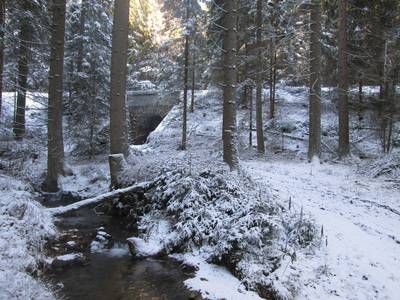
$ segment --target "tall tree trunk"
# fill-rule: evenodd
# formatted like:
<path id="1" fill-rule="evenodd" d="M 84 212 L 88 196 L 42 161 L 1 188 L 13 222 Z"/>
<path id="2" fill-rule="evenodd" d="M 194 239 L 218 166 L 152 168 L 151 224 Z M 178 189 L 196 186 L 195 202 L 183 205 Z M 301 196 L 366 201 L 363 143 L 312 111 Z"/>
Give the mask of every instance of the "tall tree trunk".
<path id="1" fill-rule="evenodd" d="M 52 5 L 52 16 L 51 49 L 49 83 L 48 116 L 48 151 L 47 174 L 46 180 L 43 189 L 49 192 L 56 192 L 58 189 L 58 176 L 64 174 L 64 155 L 63 132 L 62 126 L 63 90 L 63 77 L 65 25 L 66 4 L 66 0 L 53 0 Z"/>
<path id="2" fill-rule="evenodd" d="M 263 121 L 262 110 L 263 88 L 263 61 L 261 44 L 262 42 L 262 33 L 261 29 L 262 25 L 262 0 L 257 0 L 256 23 L 256 41 L 257 47 L 258 65 L 259 65 L 257 74 L 256 85 L 256 119 L 257 141 L 257 149 L 260 154 L 264 154 L 265 152 L 264 138 Z"/>
<path id="3" fill-rule="evenodd" d="M 250 85 L 249 88 L 249 109 L 249 146 L 252 147 L 253 139 L 253 89 Z"/>
<path id="4" fill-rule="evenodd" d="M 339 3 L 339 35 L 338 39 L 339 43 L 339 54 L 338 67 L 339 75 L 338 73 L 339 81 L 339 154 L 340 158 L 345 158 L 350 154 L 349 135 L 349 121 L 348 98 L 348 79 L 347 56 L 347 0 L 340 0 Z"/>
<path id="5" fill-rule="evenodd" d="M 26 98 L 28 79 L 28 74 L 29 70 L 28 63 L 30 52 L 32 33 L 32 28 L 28 16 L 24 15 L 23 19 L 21 21 L 19 37 L 20 46 L 19 44 L 18 71 L 18 89 L 17 102 L 15 116 L 15 120 L 13 130 L 16 139 L 22 139 L 25 133 L 25 122 L 26 102 Z M 27 15 L 31 9 L 31 5 L 28 0 L 23 1 L 22 8 Z"/>
<path id="6" fill-rule="evenodd" d="M 392 144 L 393 142 L 393 133 L 394 119 L 396 112 L 397 93 L 396 90 L 399 72 L 399 67 L 395 67 L 393 71 L 392 85 L 391 87 L 389 109 L 389 117 L 387 145 L 386 149 L 386 153 L 390 152 L 393 146 Z"/>
<path id="7" fill-rule="evenodd" d="M 189 34 L 187 31 L 185 34 L 184 62 L 184 76 L 183 81 L 184 89 L 183 102 L 182 133 L 181 148 L 182 150 L 186 150 L 187 144 L 187 113 L 188 91 L 188 79 L 189 57 Z M 186 3 L 186 23 L 188 23 L 189 19 L 189 1 L 187 0 Z"/>
<path id="8" fill-rule="evenodd" d="M 196 75 L 196 51 L 195 46 L 196 48 L 195 38 L 193 41 L 194 50 L 193 48 L 192 63 L 192 79 L 191 98 L 191 103 L 190 110 L 192 114 L 194 112 L 195 100 L 195 91 L 196 81 L 195 83 Z"/>
<path id="9" fill-rule="evenodd" d="M 2 111 L 2 104 L 3 84 L 3 79 L 4 59 L 4 36 L 5 16 L 5 0 L 0 0 L 0 27 L 1 25 L 0 32 L 0 119 L 1 121 Z"/>
<path id="10" fill-rule="evenodd" d="M 223 87 L 223 154 L 224 160 L 229 166 L 231 170 L 237 169 L 238 165 L 238 155 L 236 145 L 236 94 L 237 72 L 236 66 L 237 62 L 237 34 L 236 30 L 237 12 L 237 0 L 225 0 L 223 6 L 225 15 L 224 16 L 223 54 L 222 61 L 224 78 Z"/>
<path id="11" fill-rule="evenodd" d="M 82 72 L 83 59 L 84 55 L 84 36 L 85 32 L 86 14 L 86 0 L 82 0 L 81 4 L 80 19 L 79 30 L 80 38 L 78 46 L 77 65 L 77 73 Z"/>
<path id="12" fill-rule="evenodd" d="M 115 166 L 115 161 L 122 163 L 121 159 L 114 160 L 113 155 L 122 156 L 129 156 L 129 147 L 127 137 L 127 122 L 126 99 L 127 56 L 128 42 L 129 8 L 129 0 L 120 0 L 114 2 L 114 14 L 112 40 L 111 76 L 110 99 L 110 149 L 111 153 L 109 161 L 110 165 L 111 185 L 115 187 L 119 187 L 119 174 L 114 170 L 121 170 L 122 166 Z"/>
<path id="13" fill-rule="evenodd" d="M 275 64 L 275 39 L 273 36 L 271 39 L 271 44 L 270 63 L 270 105 L 269 109 L 270 113 L 269 115 L 270 119 L 274 119 L 275 117 L 275 97 L 274 92 Z"/>
<path id="14" fill-rule="evenodd" d="M 308 157 L 310 161 L 315 157 L 320 157 L 321 151 L 321 106 L 320 102 L 321 98 L 321 24 L 321 13 L 320 0 L 312 0 L 311 7 L 311 21 L 310 54 L 310 75 L 309 118 L 309 142 Z"/>
<path id="15" fill-rule="evenodd" d="M 388 71 L 388 47 L 387 40 L 385 40 L 384 43 L 383 66 L 383 84 L 381 104 L 382 117 L 381 124 L 381 130 L 382 140 L 383 152 L 387 154 L 387 146 L 388 142 L 387 133 L 389 122 L 389 117 L 391 108 L 390 105 L 390 97 Z"/>
<path id="16" fill-rule="evenodd" d="M 358 117 L 360 123 L 362 121 L 362 117 L 363 101 L 363 81 L 362 74 L 359 74 L 359 81 L 358 98 L 359 98 L 358 105 Z"/>
<path id="17" fill-rule="evenodd" d="M 242 109 L 247 109 L 248 107 L 248 100 L 249 86 L 247 82 L 246 82 L 243 88 L 243 95 L 242 104 L 241 102 Z M 243 76 L 245 81 L 248 79 L 249 75 L 248 60 L 248 45 L 249 44 L 245 43 L 245 51 L 244 68 L 244 72 Z"/>

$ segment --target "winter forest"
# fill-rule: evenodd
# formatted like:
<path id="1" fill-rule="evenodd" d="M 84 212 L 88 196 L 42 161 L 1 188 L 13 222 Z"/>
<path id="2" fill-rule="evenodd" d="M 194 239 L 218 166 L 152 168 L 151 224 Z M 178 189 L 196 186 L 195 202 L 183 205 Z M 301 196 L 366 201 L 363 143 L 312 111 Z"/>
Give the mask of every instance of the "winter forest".
<path id="1" fill-rule="evenodd" d="M 242 300 L 343 299 L 347 300 L 400 299 L 400 0 L 0 0 L 0 299 L 65 299 L 90 300 L 145 299 Z"/>

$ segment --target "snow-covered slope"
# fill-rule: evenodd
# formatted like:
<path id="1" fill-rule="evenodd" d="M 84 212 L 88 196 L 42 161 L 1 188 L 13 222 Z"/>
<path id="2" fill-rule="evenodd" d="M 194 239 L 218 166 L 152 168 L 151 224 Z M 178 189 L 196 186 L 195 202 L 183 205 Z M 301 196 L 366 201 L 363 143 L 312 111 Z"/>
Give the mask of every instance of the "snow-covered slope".
<path id="1" fill-rule="evenodd" d="M 32 199 L 33 195 L 30 187 L 17 180 L 4 175 L 0 175 L 0 258 L 0 299 L 52 299 L 54 295 L 46 288 L 47 287 L 32 275 L 36 272 L 39 261 L 45 259 L 42 252 L 45 240 L 55 234 L 55 230 L 53 224 L 50 214 L 46 213 L 42 206 Z"/>
<path id="2" fill-rule="evenodd" d="M 296 278 L 301 287 L 298 299 L 398 299 L 400 284 L 400 191 L 390 183 L 380 179 L 372 179 L 358 175 L 356 169 L 351 166 L 324 164 L 312 164 L 296 161 L 248 161 L 242 163 L 249 172 L 260 181 L 267 183 L 275 193 L 287 200 L 291 199 L 297 206 L 303 207 L 305 212 L 313 216 L 323 229 L 324 238 L 319 250 L 312 256 L 301 256 L 281 275 L 289 278 Z"/>

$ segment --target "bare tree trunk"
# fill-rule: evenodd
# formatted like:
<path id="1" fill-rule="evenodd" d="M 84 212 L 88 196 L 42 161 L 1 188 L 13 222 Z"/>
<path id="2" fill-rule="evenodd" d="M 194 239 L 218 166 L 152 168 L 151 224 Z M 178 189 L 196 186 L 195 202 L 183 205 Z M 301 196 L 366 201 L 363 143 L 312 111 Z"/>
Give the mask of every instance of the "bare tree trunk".
<path id="1" fill-rule="evenodd" d="M 275 51 L 276 53 L 275 46 L 275 42 L 274 38 L 271 38 L 271 44 L 270 63 L 270 106 L 269 108 L 270 112 L 269 116 L 271 120 L 275 118 L 275 93 L 274 89 L 275 81 L 275 73 L 276 75 L 275 68 Z"/>
<path id="2" fill-rule="evenodd" d="M 339 81 L 339 154 L 340 158 L 345 158 L 350 154 L 349 135 L 349 122 L 348 99 L 348 80 L 347 57 L 347 0 L 340 0 L 339 3 L 339 35 L 338 39 L 339 43 L 339 54 L 338 67 L 339 75 L 338 73 Z"/>
<path id="3" fill-rule="evenodd" d="M 196 84 L 195 80 L 196 70 L 196 51 L 195 46 L 196 48 L 195 38 L 193 41 L 194 50 L 193 48 L 192 63 L 192 79 L 191 98 L 191 103 L 190 110 L 192 114 L 194 112 L 195 100 L 195 88 Z"/>
<path id="4" fill-rule="evenodd" d="M 358 96 L 359 100 L 358 107 L 358 117 L 360 123 L 362 121 L 362 117 L 363 99 L 363 81 L 362 74 L 359 74 L 359 87 Z"/>
<path id="5" fill-rule="evenodd" d="M 80 21 L 79 28 L 80 40 L 78 46 L 77 66 L 77 73 L 82 72 L 83 59 L 84 55 L 84 39 L 83 37 L 85 33 L 86 13 L 86 0 L 82 0 L 81 4 Z"/>
<path id="6" fill-rule="evenodd" d="M 398 67 L 395 67 L 393 71 L 393 76 L 389 102 L 389 108 L 388 119 L 389 117 L 387 144 L 386 149 L 386 153 L 390 152 L 392 148 L 393 138 L 393 132 L 394 120 L 396 112 L 396 99 L 397 101 L 396 87 L 398 79 L 398 75 L 399 71 Z"/>
<path id="7" fill-rule="evenodd" d="M 384 43 L 383 66 L 383 85 L 381 103 L 382 118 L 381 123 L 382 146 L 384 154 L 388 152 L 387 148 L 388 140 L 387 130 L 388 130 L 390 110 L 391 110 L 389 91 L 388 70 L 388 49 L 387 40 L 385 40 Z"/>
<path id="8" fill-rule="evenodd" d="M 93 93 L 91 93 L 90 98 L 91 103 L 90 104 L 90 114 L 89 143 L 89 159 L 92 159 L 94 155 L 95 150 L 94 149 L 94 137 L 96 122 L 96 104 L 97 92 L 96 79 L 94 75 L 92 78 Z"/>
<path id="9" fill-rule="evenodd" d="M 257 74 L 256 91 L 256 119 L 257 141 L 257 149 L 260 154 L 264 154 L 265 152 L 264 138 L 263 123 L 262 110 L 263 88 L 263 78 L 262 74 L 263 70 L 263 61 L 261 45 L 262 34 L 261 30 L 262 24 L 262 0 L 257 0 L 256 25 L 256 40 L 258 55 L 257 53 L 258 58 L 258 62 L 259 66 Z"/>
<path id="10" fill-rule="evenodd" d="M 49 81 L 48 119 L 48 151 L 47 174 L 46 180 L 44 184 L 43 189 L 49 192 L 56 192 L 58 189 L 58 176 L 64 173 L 64 152 L 62 123 L 63 91 L 63 77 L 65 25 L 66 0 L 53 0 L 52 7 L 52 20 L 51 51 Z"/>
<path id="11" fill-rule="evenodd" d="M 17 103 L 15 115 L 15 120 L 13 130 L 16 139 L 21 140 L 25 133 L 25 122 L 26 102 L 26 98 L 28 79 L 28 74 L 29 70 L 28 63 L 30 52 L 32 33 L 32 28 L 29 20 L 25 15 L 21 21 L 19 37 L 20 44 L 19 48 L 18 67 L 18 88 Z M 27 12 L 31 11 L 31 6 L 28 0 L 24 0 L 21 8 Z"/>
<path id="12" fill-rule="evenodd" d="M 243 98 L 241 102 L 241 105 L 242 109 L 247 109 L 248 107 L 248 98 L 249 86 L 246 82 L 243 88 Z M 247 62 L 248 54 L 248 45 L 249 44 L 245 43 L 245 55 L 244 68 L 244 72 L 243 76 L 245 81 L 247 80 L 249 72 L 248 71 L 248 60 Z"/>
<path id="13" fill-rule="evenodd" d="M 237 62 L 237 34 L 236 30 L 237 14 L 237 4 L 236 0 L 225 0 L 223 7 L 225 11 L 224 20 L 223 53 L 222 61 L 224 78 L 223 89 L 223 152 L 224 160 L 229 166 L 231 170 L 237 169 L 238 165 L 238 157 L 236 145 L 236 94 L 237 72 L 236 66 Z"/>
<path id="14" fill-rule="evenodd" d="M 252 147 L 253 133 L 253 91 L 252 87 L 249 86 L 249 146 Z"/>
<path id="15" fill-rule="evenodd" d="M 275 109 L 276 100 L 276 92 L 277 74 L 277 63 L 278 65 L 277 58 L 277 51 L 275 47 L 274 60 L 273 77 L 273 94 L 274 112 L 274 118 L 275 116 L 276 107 Z"/>
<path id="16" fill-rule="evenodd" d="M 184 85 L 183 106 L 183 116 L 182 131 L 181 150 L 186 150 L 187 144 L 187 113 L 188 91 L 188 79 L 189 57 L 189 34 L 187 31 L 185 37 L 184 59 Z M 186 22 L 190 21 L 189 20 L 189 1 L 187 0 L 186 3 Z"/>
<path id="17" fill-rule="evenodd" d="M 129 156 L 129 147 L 127 137 L 127 129 L 126 92 L 127 62 L 128 38 L 129 16 L 129 0 L 120 0 L 114 2 L 114 18 L 113 23 L 112 46 L 111 71 L 110 104 L 110 148 L 111 154 L 109 158 L 111 181 L 111 187 L 119 187 L 119 173 L 123 168 L 124 162 L 119 159 L 114 161 L 114 157 Z M 120 165 L 116 166 L 115 163 L 119 161 Z"/>
<path id="18" fill-rule="evenodd" d="M 309 114 L 309 142 L 308 157 L 310 161 L 315 157 L 320 157 L 321 151 L 321 106 L 320 102 L 321 98 L 321 83 L 320 79 L 321 73 L 321 13 L 320 0 L 312 0 L 311 7 L 311 21 L 310 54 L 310 94 L 309 99 L 310 103 Z"/>
<path id="19" fill-rule="evenodd" d="M 1 25 L 0 32 L 0 119 L 1 121 L 2 111 L 2 104 L 3 84 L 3 79 L 4 59 L 4 36 L 5 16 L 5 0 L 0 0 L 0 27 Z"/>
<path id="20" fill-rule="evenodd" d="M 112 52 L 111 73 L 110 102 L 110 145 L 111 154 L 124 154 L 126 157 L 129 153 L 129 148 L 126 137 L 127 126 L 126 123 L 126 87 L 127 65 L 128 32 L 129 16 L 129 0 L 121 0 L 115 1 L 114 8 L 114 15 L 112 41 Z"/>

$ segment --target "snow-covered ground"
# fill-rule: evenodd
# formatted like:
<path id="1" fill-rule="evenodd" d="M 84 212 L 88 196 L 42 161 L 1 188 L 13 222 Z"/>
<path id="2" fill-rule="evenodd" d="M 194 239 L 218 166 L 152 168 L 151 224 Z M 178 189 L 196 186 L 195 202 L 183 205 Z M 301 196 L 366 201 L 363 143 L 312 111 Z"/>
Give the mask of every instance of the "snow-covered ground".
<path id="1" fill-rule="evenodd" d="M 304 208 L 304 212 L 312 215 L 323 228 L 324 241 L 314 256 L 300 256 L 283 275 L 293 279 L 295 274 L 300 286 L 298 299 L 398 299 L 400 286 L 400 189 L 381 179 L 372 179 L 358 175 L 354 166 L 323 164 L 310 164 L 299 161 L 270 160 L 272 161 L 247 161 L 242 164 L 257 180 L 265 182 L 280 197 L 292 201 L 298 206 Z"/>
<path id="2" fill-rule="evenodd" d="M 240 142 L 241 167 L 256 181 L 265 183 L 280 202 L 290 204 L 316 221 L 323 237 L 319 246 L 312 251 L 298 251 L 294 262 L 288 257 L 284 258 L 284 263 L 273 273 L 282 285 L 282 291 L 291 291 L 288 295 L 297 294 L 297 299 L 398 299 L 397 293 L 400 286 L 400 192 L 395 180 L 388 181 L 383 177 L 374 178 L 369 175 L 379 173 L 379 143 L 376 134 L 364 129 L 356 130 L 357 117 L 352 116 L 352 152 L 374 158 L 362 164 L 363 176 L 357 166 L 360 161 L 354 157 L 345 163 L 335 163 L 334 151 L 337 141 L 337 120 L 335 106 L 330 98 L 333 93 L 329 88 L 324 90 L 322 125 L 323 129 L 323 158 L 328 161 L 321 164 L 309 164 L 305 162 L 307 143 L 307 88 L 278 87 L 277 118 L 274 124 L 265 121 L 267 156 L 259 159 L 254 149 L 247 146 L 248 111 L 242 110 L 237 114 L 241 137 Z M 45 238 L 54 234 L 51 218 L 36 202 L 32 201 L 33 193 L 28 185 L 5 175 L 0 175 L 0 187 L 2 194 L 0 201 L 0 298 L 43 299 L 52 297 L 45 285 L 30 275 L 35 272 L 38 261 L 44 258 L 40 254 Z M 134 155 L 127 178 L 140 181 L 151 180 L 167 164 L 190 167 L 224 166 L 222 160 L 221 125 L 222 118 L 220 92 L 214 91 L 197 93 L 196 112 L 188 115 L 188 151 L 178 151 L 181 135 L 181 107 L 175 107 L 150 137 L 149 143 L 143 146 L 132 147 Z M 225 269 L 208 263 L 192 253 L 186 255 L 183 259 L 197 266 L 198 270 L 195 277 L 186 281 L 187 286 L 212 299 L 224 298 L 236 300 L 260 298 L 254 293 L 245 291 L 243 284 Z M 108 190 L 108 170 L 106 157 L 103 161 L 95 161 L 74 166 L 75 175 L 61 180 L 64 190 L 80 193 L 83 197 L 90 197 Z M 27 101 L 33 109 L 28 112 L 28 131 L 33 132 L 34 125 L 39 125 L 43 115 L 40 102 L 42 95 L 38 95 L 37 101 Z M 17 174 L 29 178 L 38 175 L 38 170 L 43 170 L 45 154 L 40 152 L 37 160 L 24 165 L 29 174 Z M 4 118 L 11 119 L 12 95 L 7 95 Z M 389 166 L 392 158 L 380 160 Z M 286 134 L 299 139 L 280 136 L 277 132 Z M 12 140 L 10 148 L 16 144 Z"/>
<path id="3" fill-rule="evenodd" d="M 336 162 L 335 149 L 337 145 L 337 113 L 334 100 L 335 92 L 324 88 L 322 125 L 323 131 L 323 164 L 306 164 L 308 115 L 307 88 L 279 86 L 277 94 L 277 118 L 272 125 L 266 119 L 266 158 L 260 158 L 246 145 L 248 140 L 248 111 L 238 111 L 238 122 L 241 136 L 240 145 L 241 165 L 255 180 L 265 183 L 278 198 L 294 206 L 316 220 L 321 232 L 321 244 L 312 252 L 298 252 L 294 263 L 288 259 L 273 275 L 279 277 L 283 288 L 291 290 L 297 299 L 398 299 L 397 293 L 400 286 L 400 194 L 399 186 L 383 177 L 374 178 L 370 175 L 378 168 L 376 158 L 380 156 L 379 138 L 375 132 L 357 128 L 359 121 L 353 110 L 351 120 L 352 153 L 372 159 L 361 161 L 355 155 L 346 162 Z M 194 164 L 221 163 L 221 103 L 216 100 L 220 95 L 215 91 L 198 94 L 195 114 L 189 114 L 188 124 L 189 130 L 188 151 L 179 151 L 181 118 L 179 107 L 175 108 L 149 138 L 149 143 L 137 150 L 144 156 L 140 163 L 140 170 L 158 169 L 155 162 L 188 161 Z M 208 280 L 200 280 L 200 270 L 195 280 L 187 283 L 192 288 L 212 294 L 213 289 Z M 364 114 L 364 123 L 374 122 L 372 112 L 367 110 Z M 284 138 L 270 132 L 280 132 L 300 139 Z M 376 92 L 374 88 L 367 88 L 365 94 Z M 237 298 L 225 294 L 225 299 Z M 224 293 L 224 287 L 220 286 L 219 292 Z"/>
<path id="4" fill-rule="evenodd" d="M 46 285 L 37 279 L 33 274 L 37 274 L 39 262 L 46 259 L 43 254 L 43 249 L 46 239 L 52 237 L 55 233 L 51 215 L 44 210 L 42 206 L 32 199 L 34 193 L 29 185 L 5 175 L 0 175 L 0 288 L 0 299 L 52 299 L 53 295 Z"/>

